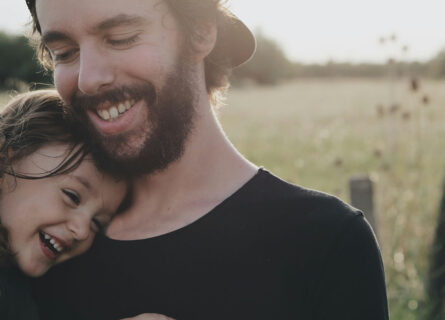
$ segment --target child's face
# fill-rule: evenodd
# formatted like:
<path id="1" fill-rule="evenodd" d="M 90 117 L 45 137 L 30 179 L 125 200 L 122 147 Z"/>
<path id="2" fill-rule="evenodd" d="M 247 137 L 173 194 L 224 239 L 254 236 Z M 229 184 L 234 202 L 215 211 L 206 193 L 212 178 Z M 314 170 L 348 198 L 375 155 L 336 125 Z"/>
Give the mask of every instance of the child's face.
<path id="1" fill-rule="evenodd" d="M 27 274 L 35 277 L 44 274 L 51 266 L 83 253 L 91 246 L 95 234 L 100 228 L 108 223 L 124 198 L 126 191 L 126 184 L 122 182 L 116 182 L 109 176 L 98 171 L 91 160 L 85 159 L 78 168 L 67 174 L 35 180 L 20 179 L 5 175 L 1 183 L 0 217 L 2 225 L 8 229 L 11 248 L 16 255 L 18 266 Z M 49 145 L 43 147 L 28 157 L 20 161 L 13 167 L 16 172 L 29 175 L 41 174 L 56 167 L 60 164 L 66 154 L 67 148 L 63 145 Z"/>

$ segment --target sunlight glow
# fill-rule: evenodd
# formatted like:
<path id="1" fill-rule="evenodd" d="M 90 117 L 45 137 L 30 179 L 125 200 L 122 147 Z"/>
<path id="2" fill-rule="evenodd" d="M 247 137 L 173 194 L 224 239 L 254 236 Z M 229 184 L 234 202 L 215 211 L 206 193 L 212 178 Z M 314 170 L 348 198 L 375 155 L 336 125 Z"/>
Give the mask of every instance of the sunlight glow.
<path id="1" fill-rule="evenodd" d="M 290 57 L 299 61 L 314 62 L 324 62 L 330 59 L 341 61 L 385 61 L 389 54 L 397 54 L 399 58 L 424 60 L 429 59 L 445 46 L 445 21 L 443 14 L 445 7 L 445 2 L 434 0 L 426 0 L 422 2 L 410 0 L 376 0 L 372 1 L 338 0 L 334 1 L 326 0 L 296 1 L 280 0 L 268 1 L 246 0 L 230 0 L 230 8 L 252 28 L 260 26 L 264 33 L 279 41 L 283 46 Z M 400 57 L 400 50 L 379 45 L 378 40 L 382 35 L 386 37 L 396 33 L 398 40 L 394 46 L 400 47 L 407 45 L 410 49 L 405 57 Z"/>

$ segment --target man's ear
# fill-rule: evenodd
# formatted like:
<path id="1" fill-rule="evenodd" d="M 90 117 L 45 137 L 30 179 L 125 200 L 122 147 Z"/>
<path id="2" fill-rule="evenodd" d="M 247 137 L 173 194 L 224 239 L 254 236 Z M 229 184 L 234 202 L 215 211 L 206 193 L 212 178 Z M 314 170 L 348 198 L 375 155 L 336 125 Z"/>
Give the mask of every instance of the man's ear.
<path id="1" fill-rule="evenodd" d="M 211 21 L 206 21 L 204 22 L 198 22 L 194 30 L 194 34 L 191 39 L 192 41 L 193 55 L 197 61 L 201 61 L 210 54 L 215 46 L 217 38 L 217 30 L 216 23 Z"/>

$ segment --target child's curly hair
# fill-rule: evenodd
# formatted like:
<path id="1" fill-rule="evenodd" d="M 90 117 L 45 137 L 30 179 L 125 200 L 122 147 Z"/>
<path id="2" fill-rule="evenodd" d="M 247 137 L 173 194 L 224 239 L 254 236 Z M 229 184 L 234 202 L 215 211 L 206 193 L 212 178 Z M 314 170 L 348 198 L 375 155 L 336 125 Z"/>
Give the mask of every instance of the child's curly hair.
<path id="1" fill-rule="evenodd" d="M 0 112 L 0 178 L 7 174 L 20 178 L 29 179 L 39 179 L 70 172 L 79 166 L 82 160 L 89 152 L 78 126 L 74 121 L 55 90 L 39 90 L 19 95 L 12 99 Z M 60 165 L 52 170 L 37 176 L 30 176 L 13 170 L 12 165 L 33 153 L 43 146 L 49 143 L 56 143 L 67 144 L 70 148 Z M 2 225 L 0 219 L 0 266 L 10 265 L 14 263 L 13 255 L 8 240 L 8 232 Z M 0 202 L 1 200 L 1 189 L 0 191 Z"/>

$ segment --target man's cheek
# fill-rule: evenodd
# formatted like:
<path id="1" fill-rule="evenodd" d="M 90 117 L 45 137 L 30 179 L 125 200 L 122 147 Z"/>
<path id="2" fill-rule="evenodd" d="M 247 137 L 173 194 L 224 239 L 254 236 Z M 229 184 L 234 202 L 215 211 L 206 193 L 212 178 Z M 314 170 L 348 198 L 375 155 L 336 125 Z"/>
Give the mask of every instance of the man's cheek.
<path id="1" fill-rule="evenodd" d="M 69 103 L 73 94 L 77 91 L 77 73 L 74 69 L 72 72 L 68 72 L 62 67 L 56 67 L 53 74 L 54 80 L 54 84 L 56 89 L 65 103 Z"/>

